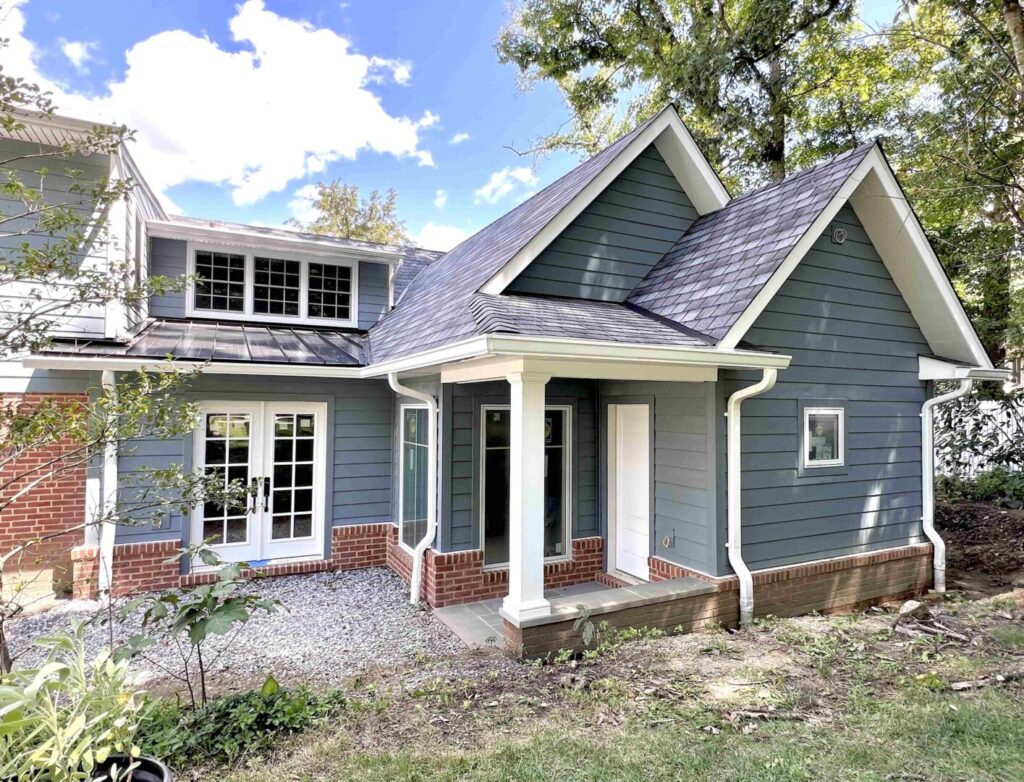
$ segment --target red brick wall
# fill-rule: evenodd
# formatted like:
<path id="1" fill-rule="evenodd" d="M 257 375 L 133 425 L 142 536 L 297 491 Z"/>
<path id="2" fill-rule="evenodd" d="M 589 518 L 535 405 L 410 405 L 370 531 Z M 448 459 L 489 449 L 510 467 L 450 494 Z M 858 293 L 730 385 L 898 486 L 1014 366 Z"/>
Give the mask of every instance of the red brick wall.
<path id="1" fill-rule="evenodd" d="M 397 527 L 388 523 L 342 526 L 332 527 L 332 562 L 335 570 L 346 570 L 387 565 L 388 551 L 393 534 L 397 533 Z"/>
<path id="2" fill-rule="evenodd" d="M 180 551 L 181 545 L 177 540 L 158 541 L 115 545 L 114 550 L 112 581 L 112 596 L 117 597 L 180 587 L 181 579 L 179 562 L 166 562 Z M 75 598 L 95 598 L 98 594 L 99 549 L 94 546 L 80 546 L 73 549 L 74 581 L 73 593 Z"/>
<path id="3" fill-rule="evenodd" d="M 649 581 L 656 582 L 685 577 L 690 577 L 711 583 L 715 583 L 721 580 L 655 556 L 650 556 L 648 560 L 649 570 Z"/>
<path id="4" fill-rule="evenodd" d="M 34 488 L 5 509 L 0 517 L 0 552 L 7 552 L 27 540 L 56 532 L 83 523 L 84 515 L 86 473 L 84 464 L 72 466 Z M 84 533 L 80 530 L 33 545 L 25 556 L 7 565 L 14 571 L 35 571 L 53 568 L 53 582 L 66 581 L 71 565 L 70 552 L 75 545 L 83 540 Z M 42 465 L 74 447 L 72 441 L 62 441 L 42 449 L 28 453 L 0 470 L 0 482 L 4 482 L 32 467 Z M 75 406 L 86 403 L 85 394 L 30 394 L 22 395 L 0 394 L 0 402 L 6 405 L 32 405 L 44 400 Z M 12 496 L 38 475 L 30 474 L 3 490 L 6 497 Z"/>
<path id="5" fill-rule="evenodd" d="M 424 580 L 422 593 L 425 601 L 434 608 L 462 603 L 479 601 L 504 596 L 508 591 L 508 569 L 484 570 L 482 550 L 442 553 L 429 549 L 424 556 Z M 603 540 L 599 536 L 572 540 L 572 555 L 570 560 L 545 564 L 545 588 L 557 588 L 596 580 L 603 569 Z M 408 581 L 411 576 L 411 556 L 397 544 L 387 563 Z"/>

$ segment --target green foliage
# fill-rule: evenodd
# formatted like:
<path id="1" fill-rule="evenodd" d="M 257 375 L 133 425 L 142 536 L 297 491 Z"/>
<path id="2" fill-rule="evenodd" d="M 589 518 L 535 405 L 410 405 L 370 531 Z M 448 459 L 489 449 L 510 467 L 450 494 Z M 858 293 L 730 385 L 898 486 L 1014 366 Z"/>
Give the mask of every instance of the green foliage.
<path id="1" fill-rule="evenodd" d="M 1024 395 L 1019 390 L 990 400 L 981 400 L 978 394 L 970 394 L 937 408 L 935 419 L 935 440 L 938 463 L 944 473 L 955 476 L 967 476 L 979 469 L 1006 468 L 1024 470 Z"/>
<path id="2" fill-rule="evenodd" d="M 48 660 L 41 668 L 17 670 L 0 678 L 0 779 L 47 782 L 67 782 L 90 779 L 93 768 L 115 754 L 138 756 L 140 752 L 136 745 L 136 733 L 142 713 L 141 703 L 126 683 L 126 662 L 117 662 L 105 651 L 92 664 L 87 663 L 80 627 L 74 635 L 43 639 L 40 643 L 50 649 Z M 121 774 L 131 769 L 127 763 Z"/>
<path id="3" fill-rule="evenodd" d="M 320 183 L 316 186 L 316 194 L 311 198 L 312 205 L 317 214 L 312 221 L 305 223 L 292 219 L 288 224 L 310 233 L 386 244 L 399 245 L 408 241 L 404 222 L 397 216 L 397 190 L 390 189 L 384 198 L 378 190 L 371 191 L 369 199 L 360 199 L 359 187 L 335 181 L 328 184 Z"/>
<path id="4" fill-rule="evenodd" d="M 1024 473 L 1010 471 L 1004 468 L 998 467 L 981 473 L 972 478 L 939 475 L 936 479 L 936 496 L 947 502 L 989 502 L 1007 498 L 1024 502 Z"/>
<path id="5" fill-rule="evenodd" d="M 176 562 L 181 559 L 198 560 L 208 567 L 217 567 L 216 582 L 199 586 L 187 591 L 149 594 L 128 601 L 122 605 L 120 611 L 123 618 L 142 610 L 142 632 L 129 638 L 115 653 L 115 659 L 126 660 L 140 655 L 163 639 L 173 641 L 182 654 L 182 669 L 177 678 L 187 686 L 194 707 L 197 703 L 196 686 L 199 691 L 198 702 L 207 703 L 207 671 L 211 661 L 203 657 L 204 644 L 211 636 L 224 636 L 241 627 L 258 611 L 272 613 L 284 609 L 279 600 L 263 598 L 251 589 L 243 590 L 257 574 L 247 577 L 248 563 L 222 564 L 219 556 L 207 544 L 198 544 L 184 550 L 167 562 Z"/>
<path id="6" fill-rule="evenodd" d="M 338 691 L 319 696 L 305 689 L 288 690 L 281 688 L 271 676 L 261 689 L 226 698 L 211 700 L 201 708 L 191 708 L 166 700 L 156 701 L 143 720 L 140 732 L 140 740 L 146 753 L 163 759 L 173 766 L 197 765 L 201 762 L 216 763 L 232 763 L 244 755 L 252 755 L 271 749 L 282 736 L 305 730 L 323 718 L 338 712 L 347 702 Z"/>

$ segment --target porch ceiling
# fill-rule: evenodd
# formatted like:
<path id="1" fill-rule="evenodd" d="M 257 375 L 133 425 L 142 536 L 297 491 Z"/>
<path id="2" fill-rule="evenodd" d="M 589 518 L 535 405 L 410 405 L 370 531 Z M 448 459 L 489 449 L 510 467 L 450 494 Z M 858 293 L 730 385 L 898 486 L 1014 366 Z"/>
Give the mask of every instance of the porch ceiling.
<path id="1" fill-rule="evenodd" d="M 558 359 L 521 356 L 490 356 L 444 365 L 441 369 L 441 383 L 466 383 L 503 380 L 510 374 L 523 373 L 546 375 L 554 377 L 612 380 L 640 380 L 690 382 L 717 381 L 717 367 L 687 365 L 655 364 L 636 361 L 590 359 Z"/>

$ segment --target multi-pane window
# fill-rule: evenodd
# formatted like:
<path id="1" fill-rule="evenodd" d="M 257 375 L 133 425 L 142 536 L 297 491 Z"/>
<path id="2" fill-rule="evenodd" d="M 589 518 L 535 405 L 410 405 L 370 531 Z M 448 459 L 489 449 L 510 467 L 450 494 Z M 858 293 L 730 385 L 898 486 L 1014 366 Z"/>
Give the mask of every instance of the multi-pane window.
<path id="1" fill-rule="evenodd" d="M 194 303 L 195 309 L 239 313 L 243 313 L 245 308 L 245 257 L 241 255 L 208 251 L 196 251 Z"/>
<path id="2" fill-rule="evenodd" d="M 355 264 L 283 258 L 266 255 L 241 254 L 197 249 L 194 253 L 194 288 L 190 296 L 191 310 L 197 313 L 218 313 L 230 319 L 251 318 L 267 321 L 306 318 L 322 322 L 334 322 L 340 325 L 355 325 L 357 276 Z"/>
<path id="3" fill-rule="evenodd" d="M 310 262 L 308 274 L 308 317 L 346 320 L 350 319 L 352 272 L 351 267 Z"/>
<path id="4" fill-rule="evenodd" d="M 407 547 L 414 548 L 426 533 L 427 520 L 428 472 L 429 449 L 427 442 L 428 412 L 426 407 L 405 406 L 402 410 L 401 491 L 401 540 Z"/>
<path id="5" fill-rule="evenodd" d="M 271 540 L 277 540 L 312 536 L 315 421 L 313 414 L 274 414 L 271 522 Z"/>
<path id="6" fill-rule="evenodd" d="M 822 408 L 806 407 L 804 411 L 804 467 L 829 467 L 842 466 L 844 462 L 844 412 L 842 408 Z"/>
<path id="7" fill-rule="evenodd" d="M 250 480 L 249 469 L 250 434 L 251 420 L 249 414 L 227 413 L 205 415 L 205 432 L 204 453 L 205 475 L 224 490 L 246 486 Z M 248 510 L 245 505 L 231 506 L 215 501 L 207 501 L 203 507 L 202 533 L 204 541 L 213 545 L 246 543 L 248 538 Z"/>
<path id="8" fill-rule="evenodd" d="M 301 263 L 297 261 L 255 257 L 254 262 L 253 313 L 296 317 L 300 316 L 301 272 Z"/>

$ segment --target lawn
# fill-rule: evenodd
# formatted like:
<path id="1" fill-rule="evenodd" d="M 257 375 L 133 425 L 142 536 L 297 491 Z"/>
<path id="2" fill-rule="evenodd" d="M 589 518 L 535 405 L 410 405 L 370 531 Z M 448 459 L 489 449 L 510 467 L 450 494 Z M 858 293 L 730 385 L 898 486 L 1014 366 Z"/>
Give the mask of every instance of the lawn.
<path id="1" fill-rule="evenodd" d="M 208 778 L 211 772 L 236 782 L 290 779 L 407 780 L 667 780 L 715 778 L 725 780 L 1024 780 L 1024 590 L 993 598 L 935 605 L 933 619 L 900 623 L 892 613 L 766 621 L 750 631 L 635 639 L 598 638 L 605 648 L 591 660 L 519 666 L 491 653 L 444 660 L 423 660 L 415 665 L 353 680 L 345 687 L 338 709 L 311 730 L 279 739 L 274 749 L 216 769 L 201 765 L 181 770 L 179 777 Z"/>

